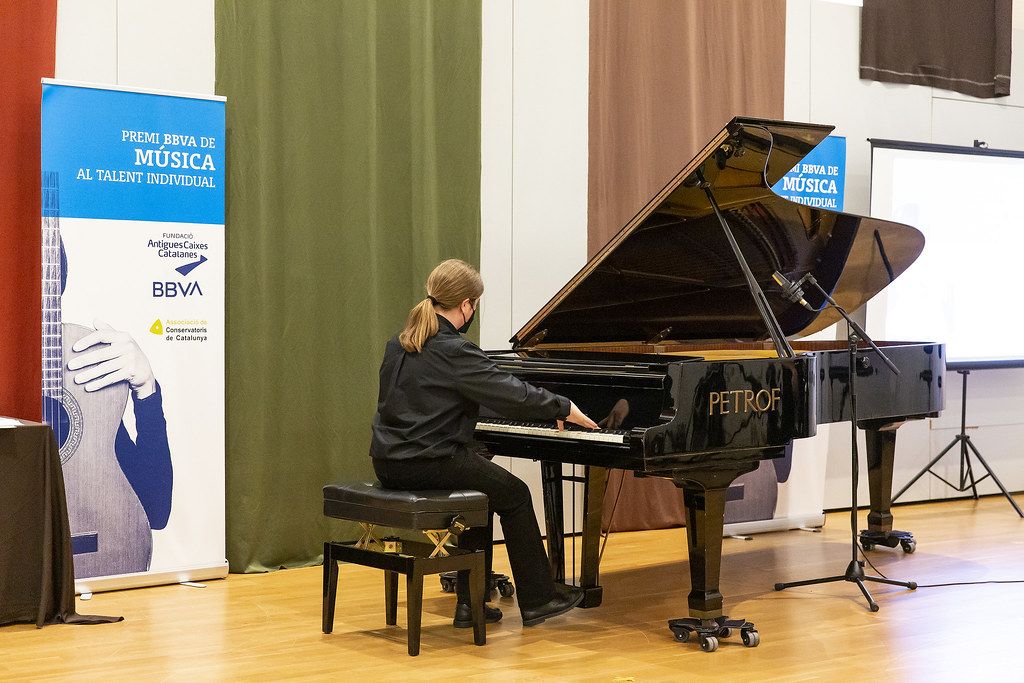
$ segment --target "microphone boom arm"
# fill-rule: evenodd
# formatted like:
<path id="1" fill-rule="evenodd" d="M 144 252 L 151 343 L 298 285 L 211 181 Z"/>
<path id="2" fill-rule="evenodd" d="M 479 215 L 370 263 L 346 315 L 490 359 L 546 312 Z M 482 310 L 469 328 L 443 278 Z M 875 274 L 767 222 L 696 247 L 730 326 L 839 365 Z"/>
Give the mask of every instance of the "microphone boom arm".
<path id="1" fill-rule="evenodd" d="M 868 343 L 893 373 L 898 376 L 901 372 L 876 344 L 866 332 L 819 284 L 811 273 L 807 273 L 793 287 L 795 296 L 799 296 L 799 286 L 804 283 L 812 285 L 821 295 L 826 303 L 834 308 L 844 319 L 858 337 Z"/>

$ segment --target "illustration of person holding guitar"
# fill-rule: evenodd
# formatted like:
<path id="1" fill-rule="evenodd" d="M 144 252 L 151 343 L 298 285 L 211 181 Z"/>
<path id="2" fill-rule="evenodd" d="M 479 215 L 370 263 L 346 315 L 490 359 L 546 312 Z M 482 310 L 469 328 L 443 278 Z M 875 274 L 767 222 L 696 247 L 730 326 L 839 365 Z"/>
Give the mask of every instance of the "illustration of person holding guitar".
<path id="1" fill-rule="evenodd" d="M 153 542 L 152 531 L 166 527 L 171 511 L 173 471 L 160 387 L 147 356 L 129 333 L 117 330 L 97 319 L 93 328 L 62 322 L 60 300 L 67 284 L 67 259 L 59 233 L 56 212 L 46 210 L 56 206 L 56 185 L 44 182 L 43 260 L 43 417 L 53 428 L 58 440 L 65 479 L 76 579 L 143 572 L 150 568 Z M 133 440 L 124 421 L 130 394 L 136 435 Z"/>
<path id="2" fill-rule="evenodd" d="M 94 320 L 95 330 L 73 344 L 72 349 L 75 353 L 67 365 L 68 371 L 77 371 L 72 377 L 75 385 L 84 385 L 85 392 L 94 392 L 121 382 L 127 382 L 132 398 L 137 436 L 132 440 L 123 422 L 119 424 L 115 438 L 114 449 L 120 467 L 144 508 L 151 529 L 158 530 L 166 526 L 170 514 L 173 474 L 167 435 L 167 427 L 162 406 L 162 393 L 147 357 L 129 333 L 115 330 L 103 321 Z"/>

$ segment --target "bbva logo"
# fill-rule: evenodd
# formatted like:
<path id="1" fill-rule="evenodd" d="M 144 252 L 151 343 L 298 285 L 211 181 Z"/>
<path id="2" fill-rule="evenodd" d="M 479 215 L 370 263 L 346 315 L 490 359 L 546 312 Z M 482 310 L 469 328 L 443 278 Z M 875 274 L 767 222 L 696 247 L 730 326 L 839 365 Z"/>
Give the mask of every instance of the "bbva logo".
<path id="1" fill-rule="evenodd" d="M 152 283 L 152 296 L 155 298 L 170 298 L 196 296 L 204 296 L 198 281 L 192 282 L 156 281 Z"/>

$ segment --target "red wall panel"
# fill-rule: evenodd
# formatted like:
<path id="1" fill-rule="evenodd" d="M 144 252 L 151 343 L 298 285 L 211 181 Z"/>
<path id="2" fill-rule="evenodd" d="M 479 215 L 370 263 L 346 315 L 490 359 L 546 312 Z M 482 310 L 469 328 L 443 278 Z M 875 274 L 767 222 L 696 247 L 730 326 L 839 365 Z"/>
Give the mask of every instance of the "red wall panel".
<path id="1" fill-rule="evenodd" d="M 40 78 L 54 75 L 56 12 L 56 0 L 0 0 L 0 415 L 39 420 L 41 411 L 40 274 Z"/>

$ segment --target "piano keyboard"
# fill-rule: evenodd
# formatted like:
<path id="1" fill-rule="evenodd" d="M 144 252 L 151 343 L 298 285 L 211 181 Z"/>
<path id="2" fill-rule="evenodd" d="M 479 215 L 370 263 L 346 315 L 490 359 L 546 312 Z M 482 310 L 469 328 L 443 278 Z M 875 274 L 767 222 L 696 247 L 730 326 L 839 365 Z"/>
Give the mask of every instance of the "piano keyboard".
<path id="1" fill-rule="evenodd" d="M 496 432 L 539 437 L 562 438 L 573 440 L 591 441 L 620 444 L 627 443 L 628 430 L 590 430 L 565 422 L 565 430 L 559 430 L 549 423 L 540 423 L 526 422 L 494 418 L 486 418 L 478 421 L 476 428 L 479 431 Z"/>

